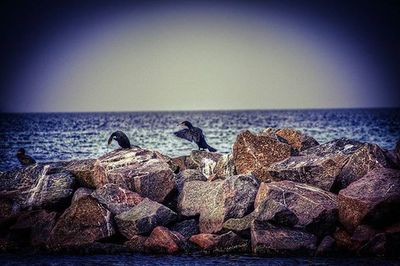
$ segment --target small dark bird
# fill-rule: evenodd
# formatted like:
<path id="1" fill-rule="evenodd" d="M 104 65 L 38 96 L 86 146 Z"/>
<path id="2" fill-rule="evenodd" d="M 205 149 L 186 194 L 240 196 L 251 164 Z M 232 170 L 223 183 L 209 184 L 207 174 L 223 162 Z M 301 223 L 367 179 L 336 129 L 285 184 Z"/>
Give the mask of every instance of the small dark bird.
<path id="1" fill-rule="evenodd" d="M 187 121 L 183 121 L 183 122 L 179 124 L 182 125 L 186 127 L 186 128 L 176 132 L 174 132 L 174 135 L 180 138 L 185 139 L 191 142 L 194 141 L 198 146 L 199 150 L 204 149 L 202 150 L 207 149 L 211 152 L 215 152 L 218 151 L 214 148 L 208 145 L 205 139 L 205 137 L 201 129 L 197 127 L 194 127 L 191 123 Z"/>
<path id="2" fill-rule="evenodd" d="M 121 148 L 128 149 L 126 148 L 131 148 L 131 145 L 129 140 L 125 133 L 124 133 L 121 131 L 116 131 L 112 133 L 108 140 L 108 145 L 110 145 L 112 141 L 112 140 L 116 140 Z"/>
<path id="3" fill-rule="evenodd" d="M 37 162 L 30 156 L 25 154 L 25 149 L 23 148 L 19 148 L 16 154 L 16 155 L 18 159 L 21 164 L 21 165 L 25 166 L 34 164 Z"/>

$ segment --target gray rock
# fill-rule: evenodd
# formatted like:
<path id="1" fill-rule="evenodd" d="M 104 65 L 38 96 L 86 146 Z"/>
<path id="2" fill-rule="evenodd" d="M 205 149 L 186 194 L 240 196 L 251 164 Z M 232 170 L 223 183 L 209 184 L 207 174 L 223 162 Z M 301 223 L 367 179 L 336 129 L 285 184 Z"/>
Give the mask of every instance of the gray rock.
<path id="1" fill-rule="evenodd" d="M 256 209 L 265 201 L 273 200 L 283 205 L 288 209 L 295 214 L 298 219 L 296 226 L 302 228 L 311 233 L 321 237 L 331 233 L 335 230 L 338 212 L 337 199 L 336 195 L 318 188 L 303 184 L 290 181 L 278 181 L 280 182 L 262 183 L 260 186 L 255 202 Z"/>
<path id="2" fill-rule="evenodd" d="M 258 189 L 259 184 L 256 178 L 252 176 L 238 175 L 227 178 L 222 181 L 205 182 L 201 181 L 197 181 L 187 182 L 184 186 L 178 201 L 178 209 L 181 214 L 185 216 L 191 216 L 200 215 L 199 221 L 200 227 L 200 232 L 205 233 L 215 233 L 221 230 L 224 221 L 230 218 L 239 218 L 251 212 L 253 208 L 254 199 Z"/>
<path id="3" fill-rule="evenodd" d="M 163 202 L 168 195 L 175 187 L 174 174 L 165 158 L 158 153 L 148 150 L 135 147 L 130 149 L 118 149 L 99 158 L 96 162 L 94 168 L 94 176 L 96 188 L 99 188 L 106 184 L 112 183 L 132 191 L 139 193 L 142 197 L 146 197 L 158 202 Z"/>
<path id="4" fill-rule="evenodd" d="M 248 252 L 249 248 L 249 243 L 247 240 L 243 239 L 231 231 L 221 235 L 202 233 L 204 234 L 193 235 L 190 239 L 191 242 L 195 244 L 203 251 L 207 253 L 212 253 L 216 254 L 225 253 L 243 253 Z"/>
<path id="5" fill-rule="evenodd" d="M 257 214 L 255 220 L 259 222 L 266 222 L 285 226 L 292 227 L 297 224 L 299 220 L 294 212 L 292 211 L 282 203 L 276 201 L 272 199 L 268 199 L 262 201 L 255 211 Z"/>
<path id="6" fill-rule="evenodd" d="M 146 198 L 130 210 L 115 216 L 115 220 L 117 224 L 120 233 L 129 239 L 136 235 L 150 233 L 155 227 L 160 225 L 164 226 L 172 222 L 176 219 L 176 213 L 164 206 L 158 203 L 147 198 Z"/>
<path id="7" fill-rule="evenodd" d="M 264 225 L 261 227 L 253 223 L 251 231 L 252 252 L 257 255 L 288 256 L 298 255 L 308 256 L 313 255 L 316 249 L 317 238 L 311 234 L 303 231 L 273 226 L 274 225 Z"/>
<path id="8" fill-rule="evenodd" d="M 194 219 L 188 219 L 190 220 L 185 220 L 175 224 L 170 228 L 171 230 L 179 233 L 187 239 L 191 237 L 192 235 L 199 234 L 199 227 L 198 222 Z"/>
<path id="9" fill-rule="evenodd" d="M 71 202 L 72 203 L 84 197 L 91 195 L 93 192 L 93 190 L 85 187 L 79 187 L 74 193 Z"/>
<path id="10" fill-rule="evenodd" d="M 185 183 L 187 182 L 199 180 L 197 181 L 205 181 L 208 179 L 197 169 L 185 169 L 177 174 L 176 177 L 176 188 L 177 188 L 179 192 L 181 192 Z"/>

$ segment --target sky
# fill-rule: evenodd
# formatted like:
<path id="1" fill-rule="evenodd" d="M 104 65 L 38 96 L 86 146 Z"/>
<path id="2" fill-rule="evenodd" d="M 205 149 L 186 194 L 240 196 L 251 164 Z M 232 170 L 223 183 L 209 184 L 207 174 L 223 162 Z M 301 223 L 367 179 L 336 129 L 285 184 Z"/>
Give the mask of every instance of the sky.
<path id="1" fill-rule="evenodd" d="M 400 50 L 400 6 L 393 1 L 324 1 L 271 1 L 264 3 L 250 1 L 192 2 L 100 1 L 11 1 L 2 3 L 1 43 L 0 112 L 67 112 L 188 110 L 268 109 L 398 107 Z"/>

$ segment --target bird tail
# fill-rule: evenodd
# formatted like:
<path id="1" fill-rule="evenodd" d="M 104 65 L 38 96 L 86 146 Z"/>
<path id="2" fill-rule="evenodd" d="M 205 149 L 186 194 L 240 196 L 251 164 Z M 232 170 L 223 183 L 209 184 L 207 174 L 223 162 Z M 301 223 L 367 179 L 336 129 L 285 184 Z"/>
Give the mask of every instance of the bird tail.
<path id="1" fill-rule="evenodd" d="M 209 152 L 216 152 L 217 150 L 209 145 L 207 145 L 207 150 L 208 148 Z"/>

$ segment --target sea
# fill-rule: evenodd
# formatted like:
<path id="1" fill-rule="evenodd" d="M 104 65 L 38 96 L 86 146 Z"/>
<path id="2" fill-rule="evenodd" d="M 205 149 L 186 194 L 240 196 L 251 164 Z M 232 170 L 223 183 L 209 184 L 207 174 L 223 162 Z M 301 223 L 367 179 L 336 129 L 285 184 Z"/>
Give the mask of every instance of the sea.
<path id="1" fill-rule="evenodd" d="M 151 112 L 108 112 L 86 113 L 0 113 L 0 171 L 6 171 L 20 166 L 15 154 L 18 149 L 22 148 L 38 162 L 44 162 L 90 158 L 96 158 L 118 147 L 116 143 L 107 146 L 108 137 L 115 131 L 120 130 L 126 133 L 132 144 L 158 151 L 169 156 L 188 155 L 191 151 L 198 148 L 195 144 L 175 137 L 172 133 L 180 129 L 178 123 L 187 120 L 197 127 L 202 128 L 208 143 L 222 153 L 229 153 L 237 135 L 244 130 L 258 132 L 265 128 L 294 128 L 312 136 L 321 144 L 338 138 L 349 138 L 365 142 L 375 143 L 385 149 L 393 149 L 400 138 L 400 108 L 386 108 L 382 109 L 347 109 L 273 110 L 209 111 Z M 219 256 L 213 257 L 188 255 L 174 256 L 121 255 L 87 256 L 60 256 L 38 255 L 33 256 L 2 254 L 0 258 L 0 265 L 169 265 L 334 265 L 400 265 L 400 261 L 378 258 L 374 259 L 350 258 L 260 258 L 249 256 Z"/>

